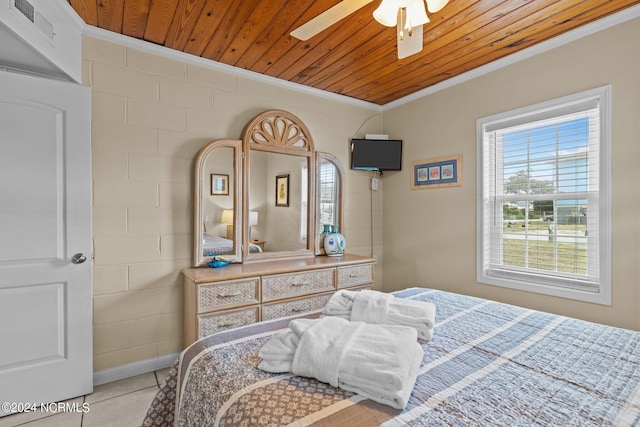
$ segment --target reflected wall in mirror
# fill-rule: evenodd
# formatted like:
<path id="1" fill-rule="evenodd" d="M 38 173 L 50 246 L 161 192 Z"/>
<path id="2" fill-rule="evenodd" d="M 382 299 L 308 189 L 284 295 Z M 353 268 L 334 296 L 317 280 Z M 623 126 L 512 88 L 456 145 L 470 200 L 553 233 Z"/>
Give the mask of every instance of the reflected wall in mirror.
<path id="1" fill-rule="evenodd" d="M 249 186 L 248 208 L 255 218 L 254 225 L 249 225 L 249 234 L 250 242 L 255 241 L 261 242 L 264 252 L 298 251 L 307 249 L 307 216 L 309 187 L 308 164 L 309 158 L 270 152 L 253 150 L 250 155 L 248 182 Z M 288 175 L 289 180 L 288 191 L 288 206 L 278 206 L 276 181 L 277 176 Z"/>
<path id="2" fill-rule="evenodd" d="M 241 257 L 241 231 L 240 220 L 242 211 L 240 194 L 241 184 L 241 163 L 239 159 L 240 155 L 241 141 L 237 140 L 218 140 L 210 143 L 201 150 L 197 158 L 196 167 L 194 230 L 194 262 L 196 266 L 205 265 L 212 260 L 214 255 L 220 255 L 230 259 L 239 261 Z"/>

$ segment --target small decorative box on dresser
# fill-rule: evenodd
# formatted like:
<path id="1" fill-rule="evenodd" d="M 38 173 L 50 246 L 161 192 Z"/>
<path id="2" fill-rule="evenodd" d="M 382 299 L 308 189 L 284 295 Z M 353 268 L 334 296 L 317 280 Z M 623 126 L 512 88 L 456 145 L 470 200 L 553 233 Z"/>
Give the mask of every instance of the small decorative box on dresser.
<path id="1" fill-rule="evenodd" d="M 320 257 L 239 264 L 232 264 L 222 268 L 192 268 L 183 270 L 184 275 L 185 307 L 184 311 L 185 327 L 184 341 L 187 346 L 202 337 L 221 331 L 265 320 L 301 314 L 321 309 L 337 289 L 371 289 L 374 284 L 374 258 L 345 254 L 340 257 Z"/>

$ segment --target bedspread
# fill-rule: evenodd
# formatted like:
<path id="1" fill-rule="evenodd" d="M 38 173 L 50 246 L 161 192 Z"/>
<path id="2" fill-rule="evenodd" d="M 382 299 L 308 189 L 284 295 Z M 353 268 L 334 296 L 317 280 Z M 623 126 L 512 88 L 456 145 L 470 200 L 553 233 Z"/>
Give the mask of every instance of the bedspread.
<path id="1" fill-rule="evenodd" d="M 229 255 L 235 253 L 234 242 L 228 239 L 204 234 L 203 237 L 203 256 L 210 256 L 210 254 L 221 255 Z M 251 253 L 262 252 L 262 249 L 257 245 L 249 242 L 249 250 Z"/>
<path id="2" fill-rule="evenodd" d="M 425 353 L 416 385 L 406 408 L 400 411 L 312 379 L 290 375 L 270 374 L 257 369 L 259 348 L 274 334 L 286 329 L 290 319 L 278 319 L 216 334 L 203 338 L 184 351 L 171 369 L 163 386 L 152 403 L 143 426 L 284 425 L 355 426 L 441 425 L 452 426 L 585 426 L 640 425 L 640 333 L 471 297 L 431 289 L 411 288 L 395 293 L 396 297 L 433 302 L 437 308 L 435 331 L 431 341 L 421 341 Z"/>

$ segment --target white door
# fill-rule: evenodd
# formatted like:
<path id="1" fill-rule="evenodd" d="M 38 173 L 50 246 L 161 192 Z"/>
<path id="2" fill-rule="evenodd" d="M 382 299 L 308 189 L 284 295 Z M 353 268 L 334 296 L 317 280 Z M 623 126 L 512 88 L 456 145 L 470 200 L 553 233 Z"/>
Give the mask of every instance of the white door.
<path id="1" fill-rule="evenodd" d="M 92 392 L 92 307 L 91 252 L 90 89 L 79 85 L 0 71 L 0 402 L 25 403 L 49 403 Z M 3 407 L 0 416 L 7 414 Z"/>

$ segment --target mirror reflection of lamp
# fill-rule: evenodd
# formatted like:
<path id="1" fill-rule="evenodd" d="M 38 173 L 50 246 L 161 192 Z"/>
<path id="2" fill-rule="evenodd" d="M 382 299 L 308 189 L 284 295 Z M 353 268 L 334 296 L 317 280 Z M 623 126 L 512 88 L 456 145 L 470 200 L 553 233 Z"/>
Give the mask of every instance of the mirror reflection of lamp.
<path id="1" fill-rule="evenodd" d="M 249 239 L 251 239 L 251 234 L 252 226 L 257 225 L 258 223 L 258 212 L 256 211 L 250 211 L 249 214 Z"/>
<path id="2" fill-rule="evenodd" d="M 221 218 L 220 222 L 226 224 L 227 224 L 226 238 L 232 240 L 233 240 L 233 210 L 225 209 L 222 212 Z"/>
<path id="3" fill-rule="evenodd" d="M 220 223 L 227 224 L 226 238 L 232 240 L 233 240 L 233 210 L 225 209 L 222 211 Z M 258 211 L 249 211 L 249 238 L 251 238 L 251 227 L 258 224 Z"/>

